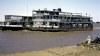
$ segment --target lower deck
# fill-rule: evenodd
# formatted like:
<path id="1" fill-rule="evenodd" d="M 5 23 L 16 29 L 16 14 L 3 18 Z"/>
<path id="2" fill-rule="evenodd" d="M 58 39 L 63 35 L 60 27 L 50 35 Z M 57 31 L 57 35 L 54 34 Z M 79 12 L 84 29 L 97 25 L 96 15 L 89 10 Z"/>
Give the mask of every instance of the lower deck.
<path id="1" fill-rule="evenodd" d="M 93 30 L 93 24 L 91 23 L 61 23 L 57 25 L 56 24 L 56 28 L 54 24 L 50 27 L 33 27 L 29 28 L 29 30 L 40 31 L 80 31 Z"/>
<path id="2" fill-rule="evenodd" d="M 29 26 L 31 27 L 18 26 L 13 25 L 15 26 L 8 25 L 10 26 L 0 26 L 0 30 L 11 30 L 16 31 L 21 30 L 25 30 L 38 31 L 80 31 L 93 30 L 93 24 L 91 23 L 60 23 L 58 24 L 54 23 L 49 25 L 51 26 L 49 27 L 35 27 Z M 46 24 L 46 26 L 47 26 L 47 25 Z"/>

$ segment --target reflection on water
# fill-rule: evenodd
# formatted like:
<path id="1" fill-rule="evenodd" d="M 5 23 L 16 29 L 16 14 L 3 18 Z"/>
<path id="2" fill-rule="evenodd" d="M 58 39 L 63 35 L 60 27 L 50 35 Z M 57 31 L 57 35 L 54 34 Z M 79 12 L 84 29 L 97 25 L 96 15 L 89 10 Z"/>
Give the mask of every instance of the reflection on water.
<path id="1" fill-rule="evenodd" d="M 95 31 L 90 31 L 76 32 L 20 32 L 22 31 L 18 32 L 17 31 L 15 32 L 8 31 L 0 32 L 0 53 L 7 53 L 12 52 L 27 51 L 32 51 L 44 49 L 49 48 L 60 46 L 65 45 L 71 45 L 82 42 L 83 41 L 86 39 L 88 35 L 92 35 L 90 36 L 95 37 L 97 35 L 99 35 L 100 31 L 100 30 L 93 30 Z"/>

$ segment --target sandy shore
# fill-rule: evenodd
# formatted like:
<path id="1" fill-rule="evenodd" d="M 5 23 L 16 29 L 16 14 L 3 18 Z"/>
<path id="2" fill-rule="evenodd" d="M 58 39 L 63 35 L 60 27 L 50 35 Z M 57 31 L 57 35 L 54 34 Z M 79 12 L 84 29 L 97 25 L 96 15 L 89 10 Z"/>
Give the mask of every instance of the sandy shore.
<path id="1" fill-rule="evenodd" d="M 47 49 L 39 51 L 23 52 L 18 53 L 4 54 L 0 54 L 0 56 L 100 56 L 100 50 L 94 49 L 83 48 L 82 46 L 67 46 L 63 47 L 60 47 Z"/>

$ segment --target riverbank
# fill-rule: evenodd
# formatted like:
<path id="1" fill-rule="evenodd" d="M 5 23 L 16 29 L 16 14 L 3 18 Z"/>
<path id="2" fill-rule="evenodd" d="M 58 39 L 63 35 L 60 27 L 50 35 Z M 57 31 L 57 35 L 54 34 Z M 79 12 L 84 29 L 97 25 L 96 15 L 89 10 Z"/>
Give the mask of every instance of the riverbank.
<path id="1" fill-rule="evenodd" d="M 87 47 L 79 46 L 61 46 L 63 47 L 59 47 L 47 49 L 38 51 L 22 52 L 17 53 L 5 54 L 0 54 L 0 56 L 99 56 L 100 54 L 100 50 L 94 49 L 88 49 Z"/>

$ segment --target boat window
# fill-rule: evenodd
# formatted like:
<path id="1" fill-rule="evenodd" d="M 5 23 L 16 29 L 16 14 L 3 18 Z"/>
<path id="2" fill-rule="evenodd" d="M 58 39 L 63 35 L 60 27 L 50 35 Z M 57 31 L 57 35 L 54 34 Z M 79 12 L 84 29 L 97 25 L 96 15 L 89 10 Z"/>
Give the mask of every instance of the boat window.
<path id="1" fill-rule="evenodd" d="M 67 19 L 67 17 L 64 17 L 64 19 Z"/>
<path id="2" fill-rule="evenodd" d="M 49 26 L 50 25 L 53 26 L 57 26 L 58 24 L 58 22 L 50 22 Z"/>
<path id="3" fill-rule="evenodd" d="M 58 16 L 54 16 L 54 19 L 58 19 Z"/>
<path id="4" fill-rule="evenodd" d="M 49 16 L 47 16 L 47 19 L 49 19 Z"/>
<path id="5" fill-rule="evenodd" d="M 62 19 L 62 16 L 59 16 L 59 19 Z"/>
<path id="6" fill-rule="evenodd" d="M 48 22 L 43 22 L 42 26 L 43 25 L 46 25 L 47 23 Z"/>

